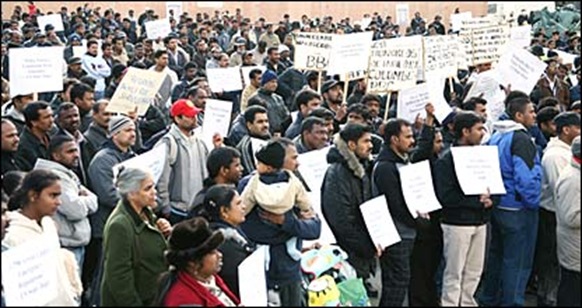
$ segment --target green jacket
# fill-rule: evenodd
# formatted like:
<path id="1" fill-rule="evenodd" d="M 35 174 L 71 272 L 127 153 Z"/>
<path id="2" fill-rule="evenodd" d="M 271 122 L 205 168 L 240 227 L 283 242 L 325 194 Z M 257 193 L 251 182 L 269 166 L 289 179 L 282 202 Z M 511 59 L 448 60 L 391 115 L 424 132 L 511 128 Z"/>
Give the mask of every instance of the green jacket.
<path id="1" fill-rule="evenodd" d="M 167 248 L 166 240 L 155 224 L 156 218 L 150 208 L 144 209 L 149 221 L 145 223 L 127 201 L 120 201 L 108 219 L 104 229 L 103 251 L 104 261 L 103 277 L 101 283 L 101 306 L 148 306 L 153 302 L 159 275 L 168 269 L 164 257 L 164 252 Z"/>

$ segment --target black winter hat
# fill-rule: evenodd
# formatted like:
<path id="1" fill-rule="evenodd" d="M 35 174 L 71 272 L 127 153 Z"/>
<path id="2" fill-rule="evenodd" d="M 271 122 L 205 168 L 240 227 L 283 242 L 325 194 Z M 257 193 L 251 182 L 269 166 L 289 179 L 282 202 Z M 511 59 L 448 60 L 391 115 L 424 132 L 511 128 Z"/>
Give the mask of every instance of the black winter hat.
<path id="1" fill-rule="evenodd" d="M 273 167 L 277 169 L 281 169 L 284 163 L 285 155 L 285 149 L 281 143 L 274 141 L 269 141 L 266 145 L 259 149 L 255 155 L 258 161 L 266 165 Z"/>

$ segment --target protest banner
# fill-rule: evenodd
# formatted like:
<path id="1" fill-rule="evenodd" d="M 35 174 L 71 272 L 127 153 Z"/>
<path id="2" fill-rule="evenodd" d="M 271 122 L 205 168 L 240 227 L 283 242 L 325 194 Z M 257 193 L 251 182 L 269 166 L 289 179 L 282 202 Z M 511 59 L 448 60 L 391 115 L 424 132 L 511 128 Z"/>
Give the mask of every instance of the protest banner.
<path id="1" fill-rule="evenodd" d="M 228 134 L 230 124 L 231 114 L 233 106 L 233 102 L 210 99 L 206 100 L 204 115 L 204 121 L 202 127 L 202 139 L 206 144 L 209 149 L 214 149 L 213 138 L 214 134 L 219 133 L 222 137 L 226 137 Z"/>
<path id="2" fill-rule="evenodd" d="M 206 70 L 207 74 L 208 82 L 210 89 L 214 92 L 225 92 L 242 90 L 243 86 L 241 78 L 241 73 L 239 67 L 229 67 L 227 68 L 210 68 Z"/>
<path id="3" fill-rule="evenodd" d="M 35 93 L 54 92 L 63 90 L 63 55 L 64 51 L 62 46 L 57 46 L 53 47 L 14 48 L 9 49 L 10 96 L 13 97 L 19 94 L 24 95 Z"/>
<path id="4" fill-rule="evenodd" d="M 481 17 L 461 20 L 461 25 L 459 31 L 458 37 L 462 47 L 465 51 L 466 56 L 465 61 L 468 65 L 473 65 L 473 46 L 472 31 L 473 29 L 495 25 L 493 18 L 487 16 L 485 17 Z"/>
<path id="5" fill-rule="evenodd" d="M 266 66 L 242 66 L 244 67 L 240 67 L 242 76 L 243 78 L 243 87 L 245 87 L 249 85 L 250 83 L 250 71 L 252 71 L 254 69 L 259 69 L 263 74 L 266 70 Z"/>
<path id="6" fill-rule="evenodd" d="M 122 166 L 126 168 L 130 167 L 133 168 L 144 168 L 150 171 L 153 177 L 155 183 L 157 183 L 162 174 L 164 166 L 167 160 L 167 148 L 162 142 L 150 150 L 146 152 L 113 166 L 113 174 L 115 179 L 119 173 L 119 171 Z"/>
<path id="7" fill-rule="evenodd" d="M 338 74 L 343 75 L 350 72 L 354 72 L 360 70 L 367 70 L 373 34 L 372 30 L 367 32 L 341 35 L 335 36 L 332 41 L 332 48 L 328 65 L 327 73 L 330 75 Z"/>
<path id="8" fill-rule="evenodd" d="M 504 195 L 506 192 L 501 173 L 498 150 L 498 146 L 453 146 L 451 152 L 455 168 L 455 172 L 459 183 L 465 195 L 479 195 L 487 193 L 487 189 L 491 195 L 499 194 Z"/>
<path id="9" fill-rule="evenodd" d="M 159 38 L 165 38 L 168 34 L 172 32 L 170 23 L 168 18 L 162 19 L 145 22 L 145 26 L 148 39 L 156 40 Z"/>
<path id="10" fill-rule="evenodd" d="M 167 74 L 161 74 L 154 71 L 129 67 L 127 71 L 106 108 L 107 112 L 113 112 L 125 114 L 134 111 L 137 106 L 137 115 L 144 116 L 149 106 L 154 100 L 156 94 L 160 88 Z"/>
<path id="11" fill-rule="evenodd" d="M 473 48 L 472 61 L 473 65 L 485 63 L 497 62 L 501 56 L 505 53 L 510 39 L 510 28 L 506 25 L 499 25 L 497 26 L 493 26 L 474 29 L 472 31 L 472 40 Z"/>
<path id="12" fill-rule="evenodd" d="M 462 21 L 471 19 L 472 17 L 472 12 L 470 11 L 466 11 L 468 12 L 464 12 L 455 14 L 451 14 L 450 17 L 451 28 L 453 32 L 461 31 L 460 30 L 462 25 Z"/>
<path id="13" fill-rule="evenodd" d="M 294 63 L 295 69 L 306 70 L 313 70 L 320 71 L 325 70 L 328 68 L 333 39 L 335 35 L 331 34 L 299 32 L 295 39 Z"/>
<path id="14" fill-rule="evenodd" d="M 61 14 L 49 14 L 51 15 L 36 16 L 39 29 L 44 35 L 45 31 L 45 26 L 49 24 L 53 26 L 54 26 L 54 31 L 57 32 L 64 31 L 64 27 Z"/>
<path id="15" fill-rule="evenodd" d="M 437 36 L 433 36 L 423 37 L 424 51 L 424 76 L 425 80 L 430 78 L 433 76 L 443 76 L 447 77 L 456 76 L 457 72 L 457 56 L 456 52 L 457 46 L 457 37 L 450 35 L 439 35 Z"/>
<path id="16" fill-rule="evenodd" d="M 386 198 L 383 194 L 377 197 L 369 200 L 360 205 L 360 209 L 369 234 L 372 240 L 375 245 L 380 245 L 383 249 L 401 241 L 401 239 L 389 212 Z"/>
<path id="17" fill-rule="evenodd" d="M 532 36 L 531 33 L 531 25 L 523 25 L 525 26 L 513 27 L 510 30 L 510 41 L 513 45 L 514 46 L 518 48 L 526 48 L 530 46 Z"/>
<path id="18" fill-rule="evenodd" d="M 396 91 L 414 86 L 416 83 L 418 70 L 422 68 L 423 57 L 422 46 L 422 36 L 413 36 L 409 37 L 405 37 L 373 41 L 368 71 L 367 89 L 369 93 L 381 94 L 393 91 Z"/>
<path id="19" fill-rule="evenodd" d="M 521 91 L 527 94 L 531 93 L 542 74 L 548 65 L 528 51 L 510 43 L 510 47 L 506 53 L 502 56 L 496 69 L 500 78 L 501 84 L 506 85 L 511 84 L 511 89 Z"/>
<path id="20" fill-rule="evenodd" d="M 174 11 L 173 12 L 173 19 L 177 19 L 182 15 L 183 11 L 183 3 L 180 1 L 167 1 L 165 2 L 166 12 L 166 18 L 170 18 L 171 17 L 170 10 Z"/>
<path id="21" fill-rule="evenodd" d="M 490 70 L 479 74 L 469 90 L 467 94 L 464 102 L 468 101 L 472 97 L 481 97 L 487 101 L 487 114 L 489 119 L 496 121 L 505 110 L 504 100 L 505 98 L 505 93 L 500 88 L 499 77 L 496 70 Z"/>
<path id="22" fill-rule="evenodd" d="M 409 23 L 409 14 L 410 16 L 409 9 L 409 5 L 405 3 L 399 3 L 401 4 L 396 4 L 396 24 L 401 25 L 399 26 L 406 25 Z"/>
<path id="23" fill-rule="evenodd" d="M 443 78 L 436 79 L 436 77 L 428 82 L 422 83 L 410 88 L 399 91 L 397 107 L 397 117 L 408 121 L 414 124 L 416 117 L 420 114 L 421 119 L 426 117 L 425 106 L 430 102 L 434 108 L 434 115 L 440 123 L 452 112 L 452 109 L 445 99 L 443 93 L 445 79 Z"/>
<path id="24" fill-rule="evenodd" d="M 27 306 L 32 307 L 45 306 L 57 297 L 58 291 L 58 284 L 64 282 L 58 280 L 58 261 L 60 245 L 57 236 L 42 235 L 36 238 L 31 239 L 20 245 L 11 248 L 2 252 L 2 279 L 3 295 L 6 301 L 6 306 Z"/>
<path id="25" fill-rule="evenodd" d="M 402 192 L 409 211 L 414 218 L 418 217 L 418 213 L 428 213 L 442 208 L 435 194 L 430 166 L 428 160 L 425 160 L 417 163 L 405 165 L 399 168 L 399 172 L 401 183 Z"/>
<path id="26" fill-rule="evenodd" d="M 259 245 L 257 249 L 239 264 L 237 269 L 238 273 L 239 289 L 241 304 L 248 307 L 254 306 L 257 307 L 267 307 L 268 302 L 267 295 L 268 297 L 267 286 L 266 271 L 268 267 L 268 258 L 267 256 L 269 252 L 267 245 Z"/>

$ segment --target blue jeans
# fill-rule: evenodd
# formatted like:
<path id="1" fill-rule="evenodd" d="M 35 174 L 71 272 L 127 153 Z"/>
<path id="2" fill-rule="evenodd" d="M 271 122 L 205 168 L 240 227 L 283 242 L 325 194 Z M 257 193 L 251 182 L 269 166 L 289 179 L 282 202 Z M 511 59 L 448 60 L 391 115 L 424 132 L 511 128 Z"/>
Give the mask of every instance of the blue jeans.
<path id="1" fill-rule="evenodd" d="M 492 213 L 491 224 L 491 239 L 489 256 L 483 278 L 482 292 L 478 299 L 481 306 L 523 306 L 525 299 L 525 289 L 532 269 L 538 225 L 538 210 L 524 209 L 517 211 L 511 211 L 494 208 Z"/>
<path id="2" fill-rule="evenodd" d="M 83 263 L 84 263 L 85 247 L 83 246 L 81 247 L 62 247 L 70 251 L 74 254 L 78 266 L 79 276 L 80 277 L 82 277 Z"/>

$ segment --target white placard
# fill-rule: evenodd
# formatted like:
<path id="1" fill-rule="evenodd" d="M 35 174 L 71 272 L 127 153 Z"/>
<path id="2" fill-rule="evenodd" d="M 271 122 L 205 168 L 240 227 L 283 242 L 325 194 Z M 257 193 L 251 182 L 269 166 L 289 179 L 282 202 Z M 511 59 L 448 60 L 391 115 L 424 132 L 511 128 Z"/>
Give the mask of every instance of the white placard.
<path id="1" fill-rule="evenodd" d="M 472 30 L 476 28 L 491 26 L 496 24 L 492 18 L 488 16 L 484 17 L 480 17 L 462 20 L 461 21 L 461 25 L 458 36 L 461 43 L 462 47 L 465 51 L 466 57 L 465 62 L 470 65 L 473 65 L 473 47 Z"/>
<path id="2" fill-rule="evenodd" d="M 44 235 L 37 238 L 29 240 L 22 244 L 2 252 L 2 275 L 3 297 L 5 296 L 6 306 L 45 306 L 57 297 L 58 284 L 63 283 L 63 281 L 59 281 L 57 277 L 58 259 L 60 246 L 57 237 L 52 237 Z"/>
<path id="3" fill-rule="evenodd" d="M 36 93 L 63 91 L 62 71 L 64 47 L 60 46 L 54 47 L 13 48 L 9 49 L 9 56 L 10 92 L 11 98 L 18 94 L 25 95 Z"/>
<path id="4" fill-rule="evenodd" d="M 506 193 L 501 173 L 498 150 L 498 146 L 453 146 L 451 150 L 455 168 L 456 175 L 459 183 L 465 195 L 478 195 L 485 194 L 489 188 L 490 194 L 495 195 L 499 194 L 502 195 Z"/>
<path id="5" fill-rule="evenodd" d="M 512 47 L 502 56 L 496 69 L 500 79 L 501 84 L 506 85 L 511 84 L 511 89 L 521 91 L 529 95 L 534 88 L 540 77 L 548 65 L 528 51 L 517 46 L 511 45 Z"/>
<path id="6" fill-rule="evenodd" d="M 553 51 L 558 54 L 558 57 L 561 58 L 561 62 L 559 63 L 566 64 L 573 64 L 574 60 L 577 56 L 577 55 L 569 53 L 554 49 Z M 544 52 L 544 55 L 548 55 L 547 54 L 549 50 L 548 48 L 543 48 Z"/>
<path id="7" fill-rule="evenodd" d="M 497 26 L 493 26 L 481 28 L 473 29 L 472 34 L 473 65 L 485 63 L 497 62 L 501 56 L 505 53 L 510 39 L 510 28 L 506 25 L 499 25 Z"/>
<path id="8" fill-rule="evenodd" d="M 212 140 L 214 134 L 219 133 L 222 137 L 226 137 L 228 134 L 230 123 L 233 102 L 209 99 L 208 99 L 206 101 L 204 113 L 204 120 L 202 128 L 202 139 L 206 144 L 209 150 L 214 148 Z"/>
<path id="9" fill-rule="evenodd" d="M 209 86 L 213 92 L 217 93 L 220 92 L 225 92 L 242 90 L 243 86 L 241 78 L 241 72 L 239 67 L 229 67 L 227 68 L 210 68 L 206 70 L 207 74 L 208 82 Z"/>
<path id="10" fill-rule="evenodd" d="M 472 12 L 470 11 L 466 11 L 468 12 L 464 12 L 456 14 L 451 14 L 450 16 L 451 30 L 455 32 L 460 30 L 461 29 L 462 21 L 471 19 L 472 17 Z"/>
<path id="11" fill-rule="evenodd" d="M 160 145 L 156 146 L 151 150 L 113 166 L 113 171 L 114 179 L 116 178 L 119 172 L 119 169 L 122 165 L 126 168 L 130 167 L 133 168 L 144 168 L 150 171 L 153 177 L 154 183 L 158 184 L 157 183 L 163 171 L 164 165 L 166 161 L 167 151 L 167 147 L 162 145 L 160 142 Z"/>
<path id="12" fill-rule="evenodd" d="M 369 57 L 373 35 L 372 31 L 335 36 L 332 42 L 332 49 L 330 55 L 330 59 L 327 74 L 337 74 L 344 75 L 347 73 L 362 70 L 366 70 L 368 66 Z"/>
<path id="13" fill-rule="evenodd" d="M 299 155 L 297 159 L 299 165 L 298 170 L 309 187 L 311 191 L 316 192 L 320 192 L 323 181 L 326 171 L 328 167 L 327 159 L 327 155 L 331 147 L 326 147 L 322 149 L 310 151 Z"/>
<path id="14" fill-rule="evenodd" d="M 170 18 L 171 17 L 170 12 L 171 9 L 174 13 L 173 18 L 177 20 L 178 20 L 181 15 L 182 15 L 183 11 L 183 3 L 180 1 L 167 1 L 165 2 L 166 10 L 166 18 Z"/>
<path id="15" fill-rule="evenodd" d="M 148 40 L 149 39 L 156 40 L 159 38 L 164 38 L 172 32 L 170 23 L 168 18 L 156 20 L 146 22 L 145 25 Z"/>
<path id="16" fill-rule="evenodd" d="M 269 250 L 268 247 L 263 245 L 258 247 L 255 251 L 239 264 L 237 269 L 238 273 L 239 289 L 241 304 L 245 306 L 267 307 L 268 302 L 267 297 L 267 289 L 266 270 Z"/>
<path id="17" fill-rule="evenodd" d="M 434 77 L 426 81 L 430 97 L 430 101 L 433 105 L 434 109 L 434 115 L 441 124 L 446 118 L 453 110 L 446 100 L 444 96 L 444 86 L 445 82 L 448 82 L 447 78 L 441 77 Z"/>
<path id="18" fill-rule="evenodd" d="M 426 80 L 434 76 L 446 76 L 444 77 L 456 76 L 458 63 L 457 62 L 457 37 L 450 35 L 439 35 L 435 36 L 423 37 L 424 49 L 424 76 Z"/>
<path id="19" fill-rule="evenodd" d="M 401 181 L 401 186 L 404 198 L 410 213 L 415 219 L 418 215 L 418 213 L 428 213 L 442 208 L 436 196 L 433 184 L 431 169 L 428 160 L 425 160 L 417 163 L 405 165 L 399 168 L 399 172 Z"/>
<path id="20" fill-rule="evenodd" d="M 425 118 L 426 114 L 425 108 L 426 104 L 430 102 L 430 94 L 428 85 L 426 83 L 422 83 L 413 87 L 405 89 L 399 91 L 398 97 L 397 110 L 397 117 L 409 121 L 410 123 L 414 123 L 417 116 L 420 114 L 420 117 Z"/>
<path id="21" fill-rule="evenodd" d="M 83 56 L 86 52 L 86 46 L 72 46 L 73 56 L 74 57 L 82 58 Z"/>
<path id="22" fill-rule="evenodd" d="M 319 238 L 315 240 L 303 240 L 302 242 L 303 248 L 307 248 L 312 246 L 313 244 L 318 243 L 322 245 L 329 244 L 333 244 L 337 242 L 334 235 L 329 226 L 326 219 L 324 218 L 323 213 L 321 206 L 321 190 L 312 191 L 308 193 L 312 206 L 314 212 L 319 216 L 321 224 L 321 232 Z"/>
<path id="23" fill-rule="evenodd" d="M 422 36 L 416 36 L 395 38 L 376 41 L 372 42 L 372 47 L 368 71 L 368 76 L 367 91 L 370 93 L 376 93 L 378 94 L 401 90 L 412 87 L 416 84 L 418 71 L 422 68 L 423 57 L 422 46 Z"/>
<path id="24" fill-rule="evenodd" d="M 326 70 L 328 67 L 330 59 L 330 53 L 332 48 L 332 44 L 335 35 L 331 34 L 304 32 L 299 32 L 295 38 L 294 65 L 295 69 L 312 70 Z"/>
<path id="25" fill-rule="evenodd" d="M 250 75 L 249 77 L 250 72 L 254 69 L 259 69 L 263 74 L 266 70 L 266 66 L 245 66 L 240 68 L 243 79 L 244 87 L 248 86 L 250 83 Z"/>
<path id="26" fill-rule="evenodd" d="M 43 34 L 47 32 L 45 32 L 45 26 L 49 24 L 50 24 L 55 27 L 54 31 L 57 32 L 64 31 L 64 28 L 61 14 L 50 14 L 52 15 L 37 16 L 37 22 L 39 26 L 39 29 Z"/>
<path id="27" fill-rule="evenodd" d="M 523 25 L 525 26 L 513 27 L 510 30 L 510 40 L 513 45 L 514 46 L 518 48 L 526 48 L 530 46 L 531 41 L 532 37 L 531 32 L 531 25 Z"/>
<path id="28" fill-rule="evenodd" d="M 380 245 L 383 249 L 401 241 L 401 239 L 389 212 L 385 196 L 382 195 L 367 201 L 360 205 L 360 209 L 368 231 L 375 245 Z"/>
<path id="29" fill-rule="evenodd" d="M 465 103 L 472 97 L 478 97 L 480 96 L 487 101 L 487 110 L 488 118 L 494 121 L 496 121 L 505 110 L 504 100 L 505 98 L 505 93 L 500 88 L 499 80 L 500 78 L 497 74 L 497 70 L 489 70 L 478 75 L 469 90 L 465 99 Z"/>
<path id="30" fill-rule="evenodd" d="M 134 111 L 137 106 L 137 114 L 141 116 L 145 115 L 156 94 L 162 85 L 166 75 L 158 73 L 154 71 L 129 67 L 127 71 L 112 97 L 106 109 L 109 112 L 115 112 L 125 114 Z"/>
<path id="31" fill-rule="evenodd" d="M 407 4 L 396 4 L 396 23 L 401 26 L 403 25 L 407 25 L 409 21 L 409 5 Z"/>

